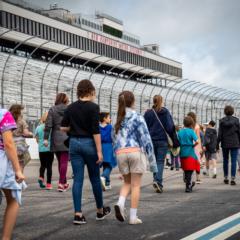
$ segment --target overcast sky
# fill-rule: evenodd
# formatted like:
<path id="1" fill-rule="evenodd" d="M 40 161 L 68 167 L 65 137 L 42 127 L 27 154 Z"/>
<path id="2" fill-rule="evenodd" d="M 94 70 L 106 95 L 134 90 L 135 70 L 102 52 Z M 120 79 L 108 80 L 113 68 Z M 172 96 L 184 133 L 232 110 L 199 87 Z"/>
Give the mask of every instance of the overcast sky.
<path id="1" fill-rule="evenodd" d="M 155 43 L 160 44 L 160 51 L 161 55 L 174 59 L 183 63 L 183 77 L 203 82 L 238 91 L 240 87 L 240 0 L 139 0 L 65 0 L 26 0 L 29 2 L 48 8 L 51 3 L 58 3 L 59 7 L 63 7 L 68 9 L 75 13 L 93 14 L 97 10 L 102 11 L 124 21 L 125 30 L 139 36 L 142 44 Z"/>

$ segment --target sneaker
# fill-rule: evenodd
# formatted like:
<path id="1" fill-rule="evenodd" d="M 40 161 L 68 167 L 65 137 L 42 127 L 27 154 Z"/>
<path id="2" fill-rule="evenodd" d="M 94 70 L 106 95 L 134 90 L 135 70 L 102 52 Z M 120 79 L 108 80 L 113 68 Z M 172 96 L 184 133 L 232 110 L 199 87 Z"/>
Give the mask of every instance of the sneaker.
<path id="1" fill-rule="evenodd" d="M 197 179 L 196 182 L 197 184 L 201 184 L 203 182 L 199 179 Z"/>
<path id="2" fill-rule="evenodd" d="M 46 186 L 46 190 L 52 190 L 53 189 L 52 184 L 47 184 Z"/>
<path id="3" fill-rule="evenodd" d="M 66 191 L 64 185 L 63 185 L 59 183 L 58 185 L 58 189 L 56 189 L 60 192 L 65 192 Z"/>
<path id="4" fill-rule="evenodd" d="M 142 224 L 142 220 L 137 217 L 136 219 L 132 220 L 129 221 L 129 224 L 132 225 Z"/>
<path id="5" fill-rule="evenodd" d="M 233 186 L 233 185 L 237 185 L 236 184 L 235 180 L 231 180 L 230 184 Z"/>
<path id="6" fill-rule="evenodd" d="M 179 168 L 176 168 L 176 171 L 179 171 Z"/>
<path id="7" fill-rule="evenodd" d="M 215 174 L 211 177 L 214 179 L 216 179 L 217 178 L 217 174 Z"/>
<path id="8" fill-rule="evenodd" d="M 205 171 L 203 173 L 204 176 L 209 176 L 209 173 Z"/>
<path id="9" fill-rule="evenodd" d="M 106 189 L 106 179 L 104 177 L 100 177 L 102 188 L 103 191 L 107 190 Z"/>
<path id="10" fill-rule="evenodd" d="M 68 183 L 64 184 L 64 189 L 65 191 L 69 190 L 70 186 L 70 185 L 71 184 Z"/>
<path id="11" fill-rule="evenodd" d="M 186 187 L 185 192 L 187 193 L 191 193 L 192 191 L 191 187 Z"/>
<path id="12" fill-rule="evenodd" d="M 163 191 L 163 186 L 157 182 L 153 182 L 153 187 L 157 194 L 158 193 L 162 193 Z"/>
<path id="13" fill-rule="evenodd" d="M 120 221 L 120 222 L 124 222 L 125 221 L 125 217 L 124 210 L 120 205 L 116 204 L 114 207 L 115 211 L 115 215 L 116 219 Z"/>
<path id="14" fill-rule="evenodd" d="M 75 225 L 79 225 L 86 224 L 87 223 L 85 218 L 82 214 L 82 216 L 75 215 L 74 218 L 73 222 Z"/>
<path id="15" fill-rule="evenodd" d="M 111 190 L 112 188 L 110 184 L 105 186 L 105 190 Z"/>
<path id="16" fill-rule="evenodd" d="M 227 184 L 229 184 L 229 180 L 228 179 L 224 179 L 224 183 Z"/>
<path id="17" fill-rule="evenodd" d="M 45 188 L 46 186 L 44 182 L 44 179 L 40 177 L 38 180 L 39 186 L 41 188 Z"/>
<path id="18" fill-rule="evenodd" d="M 111 208 L 109 207 L 103 207 L 103 213 L 97 213 L 96 219 L 97 221 L 101 221 L 105 219 L 105 217 L 109 216 L 111 213 Z"/>
<path id="19" fill-rule="evenodd" d="M 170 170 L 173 171 L 174 169 L 174 167 L 171 167 Z"/>

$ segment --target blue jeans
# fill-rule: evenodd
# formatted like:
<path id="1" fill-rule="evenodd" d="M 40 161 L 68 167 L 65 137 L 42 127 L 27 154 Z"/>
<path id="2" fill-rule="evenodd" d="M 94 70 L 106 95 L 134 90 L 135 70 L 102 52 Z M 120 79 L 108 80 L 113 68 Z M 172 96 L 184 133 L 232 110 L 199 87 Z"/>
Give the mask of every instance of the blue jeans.
<path id="1" fill-rule="evenodd" d="M 177 156 L 174 156 L 171 152 L 171 166 L 177 168 L 175 169 L 179 169 L 179 164 L 180 166 L 179 161 L 180 161 L 179 158 L 181 157 Z"/>
<path id="2" fill-rule="evenodd" d="M 228 177 L 228 173 L 229 169 L 228 170 L 229 158 L 229 152 L 231 156 L 231 177 L 234 177 L 235 179 L 236 174 L 237 160 L 238 152 L 238 148 L 224 148 L 222 149 L 223 157 L 223 163 L 224 177 Z"/>
<path id="3" fill-rule="evenodd" d="M 101 183 L 100 178 L 100 167 L 96 162 L 98 159 L 95 143 L 93 139 L 89 138 L 74 138 L 70 137 L 70 144 L 69 148 L 70 156 L 74 177 L 72 191 L 74 206 L 75 212 L 82 212 L 82 192 L 84 177 L 84 168 L 86 163 L 88 172 L 94 195 L 96 203 L 97 208 L 99 209 L 103 207 L 103 199 Z"/>
<path id="4" fill-rule="evenodd" d="M 112 169 L 112 168 L 110 164 L 111 163 L 103 162 L 103 169 L 102 178 L 103 176 L 106 180 L 106 186 L 109 186 L 110 184 L 110 176 Z"/>
<path id="5" fill-rule="evenodd" d="M 164 141 L 153 141 L 154 152 L 155 154 L 158 170 L 158 172 L 153 174 L 154 181 L 160 183 L 158 184 L 162 185 L 163 179 L 163 174 L 165 159 L 166 155 L 168 151 L 168 143 Z"/>

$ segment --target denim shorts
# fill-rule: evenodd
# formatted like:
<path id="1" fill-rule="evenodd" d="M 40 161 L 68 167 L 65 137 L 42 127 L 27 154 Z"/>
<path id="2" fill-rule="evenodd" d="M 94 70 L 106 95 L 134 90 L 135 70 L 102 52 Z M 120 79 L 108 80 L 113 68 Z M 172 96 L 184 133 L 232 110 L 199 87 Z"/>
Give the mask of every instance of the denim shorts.
<path id="1" fill-rule="evenodd" d="M 117 154 L 117 159 L 119 170 L 122 175 L 126 175 L 130 173 L 137 173 L 142 174 L 146 172 L 147 168 L 147 160 L 145 155 L 143 152 L 137 151 L 139 152 L 123 153 Z"/>

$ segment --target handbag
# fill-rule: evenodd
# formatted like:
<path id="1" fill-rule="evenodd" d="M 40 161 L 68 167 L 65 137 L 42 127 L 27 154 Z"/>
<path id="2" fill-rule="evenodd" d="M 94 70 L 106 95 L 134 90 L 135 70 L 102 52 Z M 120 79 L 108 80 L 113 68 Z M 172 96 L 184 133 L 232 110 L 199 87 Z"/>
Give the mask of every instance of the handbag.
<path id="1" fill-rule="evenodd" d="M 173 141 L 167 132 L 165 128 L 157 115 L 156 111 L 153 109 L 153 111 L 157 119 L 164 131 L 167 137 L 168 145 L 171 149 L 173 146 Z"/>

